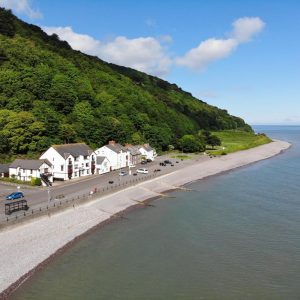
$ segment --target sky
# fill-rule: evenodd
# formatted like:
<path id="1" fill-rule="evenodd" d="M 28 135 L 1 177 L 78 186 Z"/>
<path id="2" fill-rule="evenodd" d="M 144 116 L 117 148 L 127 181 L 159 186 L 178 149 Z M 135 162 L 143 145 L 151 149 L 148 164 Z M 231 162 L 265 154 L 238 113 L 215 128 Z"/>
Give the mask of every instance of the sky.
<path id="1" fill-rule="evenodd" d="M 271 124 L 300 125 L 300 41 L 299 37 L 300 27 L 300 1 L 293 0 L 177 0 L 39 0 L 0 0 L 0 6 L 12 9 L 15 14 L 25 21 L 40 26 L 49 34 L 57 33 L 62 40 L 66 40 L 73 48 L 117 64 L 131 67 L 162 78 L 181 87 L 203 101 L 227 110 L 231 114 L 239 116 L 251 124 Z"/>

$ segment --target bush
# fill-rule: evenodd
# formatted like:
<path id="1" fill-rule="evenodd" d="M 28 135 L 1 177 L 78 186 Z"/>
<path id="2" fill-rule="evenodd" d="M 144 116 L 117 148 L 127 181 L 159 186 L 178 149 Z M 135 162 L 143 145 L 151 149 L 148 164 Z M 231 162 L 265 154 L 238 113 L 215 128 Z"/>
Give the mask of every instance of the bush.
<path id="1" fill-rule="evenodd" d="M 31 184 L 35 186 L 41 186 L 41 179 L 39 178 L 32 177 L 31 180 Z"/>

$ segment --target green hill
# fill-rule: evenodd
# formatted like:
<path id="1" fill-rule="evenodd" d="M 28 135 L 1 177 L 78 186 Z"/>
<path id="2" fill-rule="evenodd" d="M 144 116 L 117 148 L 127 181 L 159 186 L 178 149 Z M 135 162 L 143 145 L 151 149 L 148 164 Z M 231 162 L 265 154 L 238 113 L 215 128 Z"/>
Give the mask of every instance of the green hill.
<path id="1" fill-rule="evenodd" d="M 171 144 L 176 146 L 177 140 L 185 134 L 192 134 L 201 129 L 215 130 L 236 129 L 251 131 L 251 127 L 240 118 L 232 116 L 226 111 L 207 104 L 181 89 L 176 85 L 135 70 L 107 63 L 97 58 L 72 50 L 68 43 L 60 40 L 57 35 L 48 35 L 36 26 L 25 23 L 13 15 L 10 11 L 0 8 L 0 153 L 27 155 L 45 150 L 49 145 L 67 142 L 83 141 L 95 148 L 113 138 L 121 143 L 128 142 L 139 143 L 146 141 L 161 149 L 165 149 Z"/>

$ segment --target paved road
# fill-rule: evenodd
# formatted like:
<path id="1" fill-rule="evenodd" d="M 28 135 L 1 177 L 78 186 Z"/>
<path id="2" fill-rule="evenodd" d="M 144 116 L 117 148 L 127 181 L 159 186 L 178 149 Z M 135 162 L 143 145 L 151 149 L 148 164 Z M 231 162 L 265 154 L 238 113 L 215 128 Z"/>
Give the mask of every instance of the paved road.
<path id="1" fill-rule="evenodd" d="M 84 194 L 87 195 L 88 193 L 96 188 L 100 190 L 109 186 L 108 182 L 112 180 L 116 183 L 122 183 L 134 178 L 139 178 L 146 175 L 142 174 L 134 175 L 119 176 L 120 169 L 112 172 L 100 175 L 93 175 L 65 182 L 59 182 L 49 189 L 47 187 L 41 188 L 21 188 L 31 209 L 37 209 L 42 205 L 46 205 L 51 197 L 50 204 L 56 199 L 63 196 L 63 199 L 69 199 L 76 198 Z M 169 173 L 175 170 L 194 163 L 197 160 L 205 160 L 209 157 L 201 155 L 193 159 L 185 160 L 183 161 L 162 156 L 158 157 L 154 162 L 148 163 L 145 165 L 140 165 L 135 168 L 131 169 L 132 174 L 135 173 L 136 168 L 146 168 L 149 170 L 149 174 L 153 173 L 155 169 L 160 169 L 161 171 L 156 173 L 157 175 L 161 175 Z M 2 203 L 6 203 L 4 196 L 17 190 L 14 186 L 10 186 L 0 183 L 0 198 Z M 159 166 L 159 163 L 165 159 L 169 159 L 173 162 L 174 166 L 166 165 L 168 166 Z M 0 219 L 4 219 L 4 205 L 1 205 L 0 210 Z M 124 170 L 128 172 L 128 168 Z"/>

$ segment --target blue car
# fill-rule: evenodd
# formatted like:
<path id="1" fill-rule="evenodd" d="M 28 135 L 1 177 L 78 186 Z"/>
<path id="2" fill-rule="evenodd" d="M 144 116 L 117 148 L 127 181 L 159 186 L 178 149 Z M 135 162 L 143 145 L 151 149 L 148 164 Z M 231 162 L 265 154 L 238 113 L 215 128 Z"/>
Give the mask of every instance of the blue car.
<path id="1" fill-rule="evenodd" d="M 21 198 L 24 198 L 24 196 L 22 192 L 15 192 L 11 194 L 7 196 L 6 195 L 6 200 L 13 200 Z"/>

